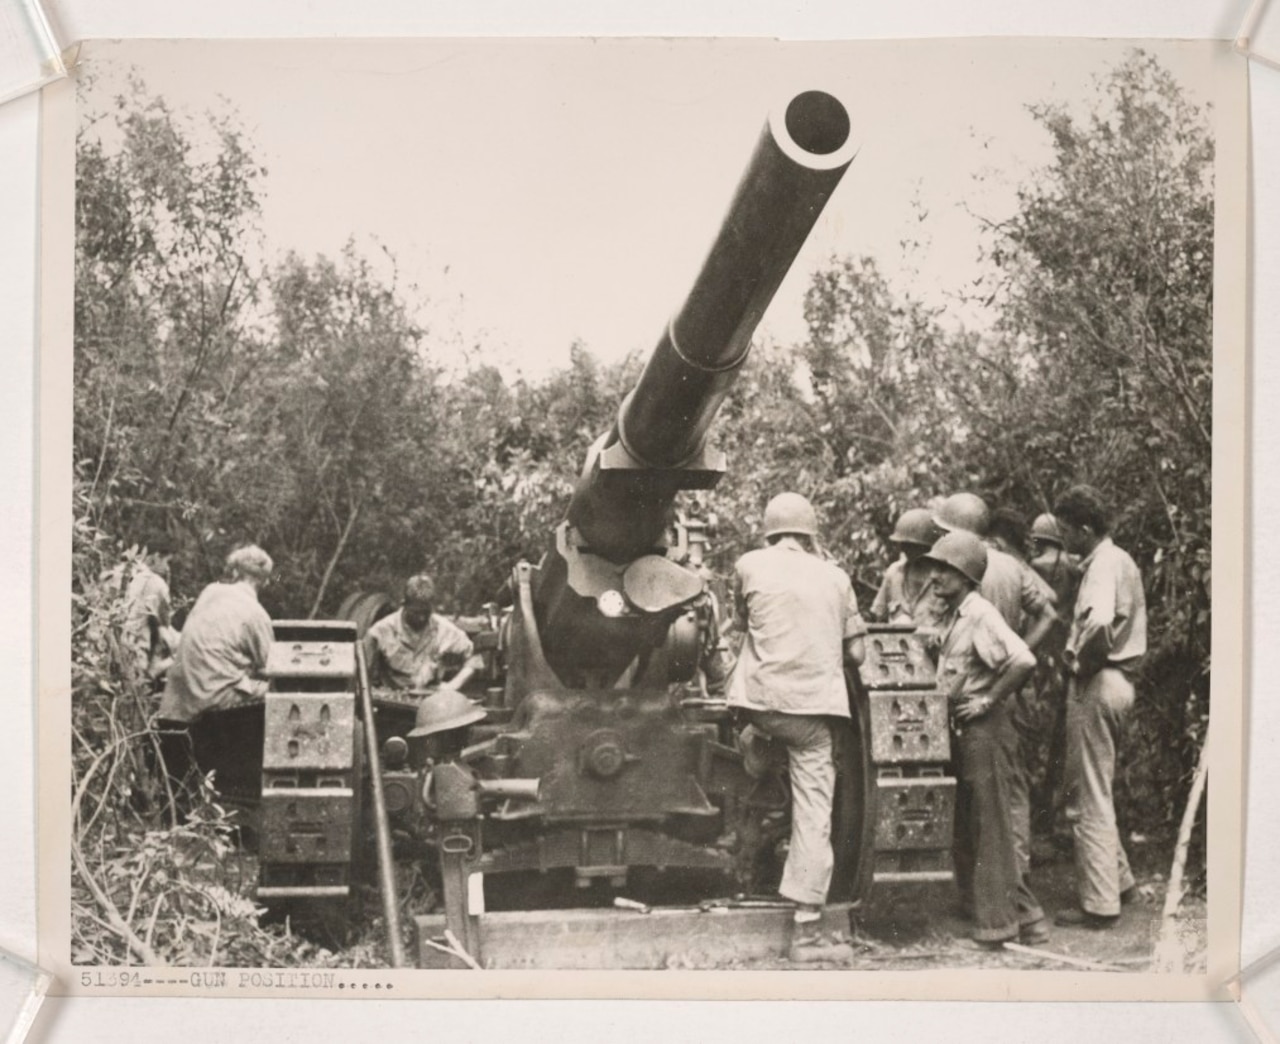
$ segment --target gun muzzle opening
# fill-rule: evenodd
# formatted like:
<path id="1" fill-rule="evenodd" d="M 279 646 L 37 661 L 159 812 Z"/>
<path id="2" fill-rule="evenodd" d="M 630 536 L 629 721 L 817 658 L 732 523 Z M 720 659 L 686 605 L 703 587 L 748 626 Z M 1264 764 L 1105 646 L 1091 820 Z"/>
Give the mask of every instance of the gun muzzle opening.
<path id="1" fill-rule="evenodd" d="M 784 124 L 788 135 L 799 148 L 816 155 L 826 155 L 840 151 L 849 140 L 852 125 L 847 111 L 839 100 L 823 91 L 811 90 L 798 95 L 786 106 Z"/>

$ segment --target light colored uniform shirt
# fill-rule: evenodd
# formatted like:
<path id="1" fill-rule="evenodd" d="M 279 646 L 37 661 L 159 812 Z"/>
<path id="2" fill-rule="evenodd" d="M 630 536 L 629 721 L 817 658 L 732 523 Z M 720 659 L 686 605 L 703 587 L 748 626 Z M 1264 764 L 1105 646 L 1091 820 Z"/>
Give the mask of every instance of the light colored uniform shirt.
<path id="1" fill-rule="evenodd" d="M 167 582 L 144 564 L 138 563 L 132 575 L 124 597 L 125 616 L 124 633 L 130 644 L 144 652 L 150 651 L 151 633 L 148 619 L 155 618 L 160 626 L 167 628 L 171 617 L 170 592 Z"/>
<path id="2" fill-rule="evenodd" d="M 843 667 L 844 641 L 866 633 L 848 574 L 834 564 L 784 542 L 746 553 L 736 564 L 736 596 L 746 615 L 746 635 L 727 690 L 728 705 L 783 713 L 850 717 Z"/>
<path id="3" fill-rule="evenodd" d="M 953 702 L 963 697 L 987 694 L 1001 674 L 1010 666 L 1019 663 L 1032 668 L 1036 662 L 1034 656 L 1026 644 L 1009 625 L 999 611 L 977 591 L 970 591 L 957 608 L 940 650 L 937 674 L 938 684 Z"/>
<path id="4" fill-rule="evenodd" d="M 264 692 L 267 684 L 256 676 L 265 668 L 273 639 L 270 617 L 258 602 L 255 590 L 247 583 L 220 583 L 209 584 L 201 593 L 186 620 L 172 665 L 168 670 L 165 689 L 160 703 L 159 717 L 181 721 L 193 721 L 208 710 L 238 702 L 238 693 L 253 694 Z"/>
<path id="5" fill-rule="evenodd" d="M 889 566 L 870 610 L 872 618 L 892 623 L 912 623 L 924 627 L 936 627 L 945 617 L 946 611 L 933 587 L 933 568 L 929 562 L 921 560 L 915 568 L 921 581 L 913 593 L 908 583 L 908 561 L 901 557 Z"/>
<path id="6" fill-rule="evenodd" d="M 393 687 L 405 689 L 428 685 L 439 680 L 442 662 L 446 657 L 464 660 L 472 655 L 473 645 L 467 634 L 446 618 L 432 613 L 426 626 L 419 632 L 412 631 L 403 623 L 402 610 L 398 610 L 371 625 L 366 636 L 374 674 Z"/>
<path id="7" fill-rule="evenodd" d="M 1039 616 L 1045 606 L 1054 603 L 1053 592 L 1035 571 L 1015 557 L 988 544 L 988 565 L 979 589 L 983 598 L 995 607 L 1013 630 L 1020 636 L 1027 632 L 1029 621 Z"/>
<path id="8" fill-rule="evenodd" d="M 1073 653 L 1078 675 L 1087 677 L 1108 666 L 1116 667 L 1130 674 L 1135 672 L 1147 648 L 1147 621 L 1144 590 L 1140 571 L 1129 554 L 1115 545 L 1109 537 L 1103 537 L 1081 564 L 1083 570 L 1077 595 L 1067 647 L 1069 659 Z"/>

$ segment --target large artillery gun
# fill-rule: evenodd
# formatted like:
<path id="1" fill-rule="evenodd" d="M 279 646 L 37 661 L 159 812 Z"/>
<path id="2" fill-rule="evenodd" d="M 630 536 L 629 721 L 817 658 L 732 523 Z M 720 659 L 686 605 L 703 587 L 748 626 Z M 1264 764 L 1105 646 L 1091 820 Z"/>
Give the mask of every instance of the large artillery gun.
<path id="1" fill-rule="evenodd" d="M 681 491 L 712 489 L 726 471 L 725 457 L 707 439 L 714 418 L 748 356 L 753 332 L 854 155 L 849 117 L 837 98 L 808 90 L 771 115 L 691 291 L 668 325 L 611 427 L 591 446 L 567 511 L 539 562 L 514 565 L 503 610 L 491 605 L 475 629 L 488 666 L 476 683 L 488 717 L 467 727 L 461 753 L 435 762 L 408 736 L 415 720 L 451 694 L 371 693 L 351 624 L 280 624 L 265 718 L 260 896 L 272 900 L 349 895 L 371 820 L 389 935 L 398 936 L 393 859 L 424 859 L 442 899 L 442 914 L 417 918 L 418 960 L 423 966 L 461 966 L 459 952 L 491 966 L 644 967 L 663 962 L 654 931 L 628 936 L 609 900 L 652 905 L 723 895 L 752 896 L 774 888 L 787 828 L 786 763 L 753 777 L 737 749 L 729 708 L 704 685 L 719 656 L 718 614 L 704 562 L 709 527 L 676 510 Z M 954 783 L 943 772 L 948 758 L 946 708 L 922 645 L 908 628 L 874 631 L 861 675 L 848 673 L 851 719 L 833 722 L 838 773 L 832 836 L 837 860 L 831 900 L 857 903 L 874 881 L 947 880 Z M 767 950 L 789 922 L 784 904 L 743 898 L 721 904 L 770 927 L 737 938 L 735 957 L 751 957 L 750 939 Z M 560 907 L 549 915 L 493 908 L 528 905 L 532 895 Z"/>

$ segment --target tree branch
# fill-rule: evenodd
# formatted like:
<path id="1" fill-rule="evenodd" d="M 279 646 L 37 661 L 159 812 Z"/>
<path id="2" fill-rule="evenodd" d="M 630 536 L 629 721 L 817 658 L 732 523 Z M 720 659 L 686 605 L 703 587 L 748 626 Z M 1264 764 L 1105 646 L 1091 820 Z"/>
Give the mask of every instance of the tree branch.
<path id="1" fill-rule="evenodd" d="M 314 619 L 319 612 L 325 594 L 335 568 L 346 546 L 357 519 L 360 513 L 363 501 L 358 499 L 354 504 L 334 551 L 327 564 L 315 599 L 308 615 L 308 619 Z"/>

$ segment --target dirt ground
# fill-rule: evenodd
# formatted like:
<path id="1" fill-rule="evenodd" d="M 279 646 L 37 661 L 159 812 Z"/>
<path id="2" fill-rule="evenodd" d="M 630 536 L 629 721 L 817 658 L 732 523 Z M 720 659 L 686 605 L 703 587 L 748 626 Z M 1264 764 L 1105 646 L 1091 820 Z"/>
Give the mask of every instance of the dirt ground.
<path id="1" fill-rule="evenodd" d="M 1170 855 L 1167 845 L 1129 845 L 1129 852 L 1137 883 L 1137 896 L 1124 906 L 1119 922 L 1108 930 L 1051 926 L 1051 940 L 1034 951 L 984 948 L 971 940 L 972 925 L 957 913 L 957 896 L 953 883 L 875 886 L 867 904 L 851 913 L 847 932 L 839 916 L 830 911 L 825 926 L 850 946 L 839 959 L 796 962 L 786 958 L 724 961 L 709 966 L 672 955 L 666 967 L 681 969 L 783 970 L 788 969 L 920 970 L 955 968 L 1097 972 L 1143 972 L 1153 970 L 1153 958 L 1160 927 Z M 1032 888 L 1050 920 L 1059 911 L 1074 904 L 1074 870 L 1070 852 L 1038 841 L 1032 873 Z M 1204 971 L 1206 955 L 1206 903 L 1200 894 L 1186 895 L 1175 920 L 1178 963 L 1187 971 Z M 334 950 L 332 958 L 337 965 L 386 966 L 380 917 L 375 925 L 358 916 L 358 940 L 319 933 L 315 941 Z M 592 897 L 575 894 L 577 905 L 612 906 L 604 892 Z M 673 897 L 656 888 L 653 894 L 633 893 L 657 906 L 671 901 Z M 370 897 L 363 907 L 369 916 L 376 911 L 377 903 Z M 527 904 L 517 902 L 513 908 L 527 908 Z"/>
<path id="2" fill-rule="evenodd" d="M 851 915 L 852 958 L 817 965 L 869 970 L 929 969 L 938 967 L 1003 968 L 1014 970 L 1151 971 L 1166 889 L 1167 860 L 1161 851 L 1132 852 L 1138 895 L 1124 909 L 1117 925 L 1106 930 L 1052 926 L 1050 942 L 1036 949 L 1038 953 L 981 947 L 970 939 L 971 924 L 958 915 L 955 888 L 949 884 L 877 886 L 865 907 Z M 1050 919 L 1059 911 L 1074 904 L 1073 869 L 1070 852 L 1040 852 L 1032 871 L 1032 887 Z M 1203 970 L 1206 951 L 1206 905 L 1202 897 L 1186 896 L 1176 919 L 1179 948 L 1186 970 Z M 787 960 L 745 963 L 741 967 L 778 969 L 798 966 Z M 1093 969 L 1055 957 L 1099 966 Z"/>

